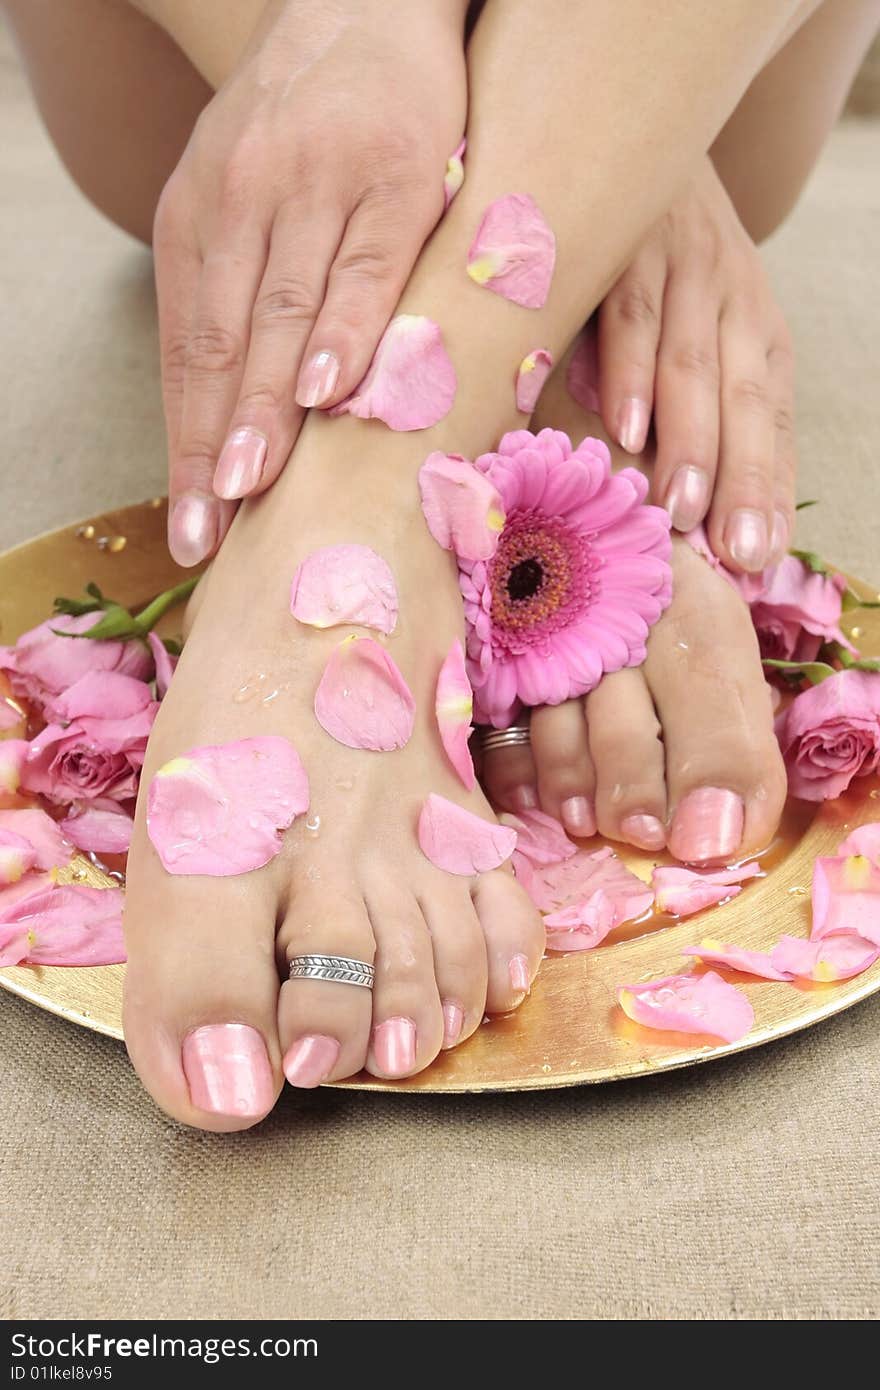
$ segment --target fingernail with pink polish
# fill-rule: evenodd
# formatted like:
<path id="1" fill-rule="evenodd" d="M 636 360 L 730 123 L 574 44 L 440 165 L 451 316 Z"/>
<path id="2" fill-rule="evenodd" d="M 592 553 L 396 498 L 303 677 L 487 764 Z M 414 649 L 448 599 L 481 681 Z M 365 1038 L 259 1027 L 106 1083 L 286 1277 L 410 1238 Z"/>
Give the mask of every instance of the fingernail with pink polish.
<path id="1" fill-rule="evenodd" d="M 770 550 L 770 558 L 777 563 L 782 559 L 788 549 L 790 538 L 790 532 L 788 520 L 784 514 L 777 510 L 774 514 L 774 518 Z"/>
<path id="2" fill-rule="evenodd" d="M 219 505 L 215 499 L 196 493 L 184 493 L 175 505 L 169 521 L 169 548 L 174 559 L 180 566 L 189 567 L 198 564 L 211 553 L 217 543 L 219 518 Z"/>
<path id="3" fill-rule="evenodd" d="M 334 1038 L 322 1035 L 305 1035 L 292 1044 L 283 1058 L 283 1070 L 289 1083 L 297 1088 L 310 1089 L 319 1086 L 329 1075 L 336 1063 L 340 1050 L 340 1043 Z"/>
<path id="4" fill-rule="evenodd" d="M 224 445 L 219 457 L 213 485 L 216 494 L 223 499 L 238 499 L 252 492 L 260 481 L 266 460 L 268 444 L 264 435 L 250 428 L 240 428 L 231 432 Z"/>
<path id="5" fill-rule="evenodd" d="M 674 474 L 666 494 L 665 505 L 670 516 L 673 528 L 683 533 L 693 530 L 702 519 L 708 506 L 710 491 L 710 480 L 706 471 L 696 466 L 688 465 L 679 468 Z"/>
<path id="6" fill-rule="evenodd" d="M 511 794 L 511 802 L 518 810 L 525 810 L 536 809 L 538 805 L 537 789 L 528 785 L 522 785 L 515 788 Z"/>
<path id="7" fill-rule="evenodd" d="M 531 985 L 530 969 L 527 957 L 521 953 L 512 957 L 509 963 L 509 977 L 513 991 L 518 994 L 529 993 Z"/>
<path id="8" fill-rule="evenodd" d="M 296 392 L 297 403 L 306 408 L 319 407 L 331 396 L 339 379 L 340 365 L 335 353 L 328 351 L 318 351 L 301 370 Z"/>
<path id="9" fill-rule="evenodd" d="M 744 570 L 751 572 L 760 571 L 767 563 L 769 545 L 767 524 L 763 514 L 755 510 L 743 508 L 734 511 L 728 521 L 725 535 L 726 543 L 731 555 Z"/>
<path id="10" fill-rule="evenodd" d="M 410 1018 L 396 1017 L 385 1021 L 374 1029 L 373 1038 L 373 1047 L 376 1060 L 381 1071 L 391 1077 L 404 1075 L 414 1068 L 416 1060 L 416 1025 Z"/>
<path id="11" fill-rule="evenodd" d="M 462 1008 L 454 1002 L 445 1001 L 442 1008 L 444 1028 L 443 1039 L 443 1046 L 447 1048 L 455 1045 L 459 1038 L 463 1027 L 464 1015 Z"/>
<path id="12" fill-rule="evenodd" d="M 621 405 L 618 416 L 618 441 L 623 449 L 632 454 L 641 453 L 645 447 L 650 421 L 650 410 L 645 402 L 637 398 L 627 398 Z"/>
<path id="13" fill-rule="evenodd" d="M 639 813 L 628 816 L 621 823 L 621 832 L 628 842 L 639 848 L 647 850 L 659 850 L 664 846 L 666 838 L 664 827 L 660 820 L 653 816 Z"/>
<path id="14" fill-rule="evenodd" d="M 560 814 L 564 827 L 573 835 L 580 837 L 592 836 L 596 830 L 596 824 L 594 812 L 587 798 L 583 796 L 573 796 L 561 802 L 560 809 Z"/>
<path id="15" fill-rule="evenodd" d="M 208 1112 L 230 1116 L 258 1117 L 270 1109 L 276 1096 L 272 1071 L 263 1038 L 257 1030 L 244 1024 L 220 1024 L 200 1026 L 187 1035 L 182 1044 L 182 1063 L 192 1103 L 197 1108 Z"/>
<path id="16" fill-rule="evenodd" d="M 744 803 L 734 791 L 712 787 L 701 787 L 691 791 L 683 799 L 676 810 L 669 839 L 669 848 L 675 857 L 685 862 L 699 863 L 730 859 L 738 848 L 742 837 L 744 818 Z"/>

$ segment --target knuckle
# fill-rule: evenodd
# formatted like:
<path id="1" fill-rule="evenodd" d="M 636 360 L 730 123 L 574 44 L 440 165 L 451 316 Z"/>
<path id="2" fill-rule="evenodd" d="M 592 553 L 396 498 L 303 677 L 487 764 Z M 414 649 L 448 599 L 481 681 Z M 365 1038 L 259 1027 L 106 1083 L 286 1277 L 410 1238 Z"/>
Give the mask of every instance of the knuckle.
<path id="1" fill-rule="evenodd" d="M 187 341 L 185 363 L 187 371 L 194 375 L 213 375 L 229 373 L 241 369 L 244 359 L 244 346 L 238 335 L 221 325 L 206 323 L 196 327 Z"/>
<path id="2" fill-rule="evenodd" d="M 244 387 L 239 400 L 239 411 L 248 417 L 261 416 L 267 412 L 275 414 L 280 412 L 284 404 L 289 404 L 289 392 L 284 394 L 278 384 L 263 381 L 259 383 Z"/>
<path id="3" fill-rule="evenodd" d="M 659 308 L 656 296 L 643 280 L 627 279 L 618 285 L 612 293 L 612 301 L 618 317 L 628 326 L 654 328 L 659 322 Z"/>
<path id="4" fill-rule="evenodd" d="M 335 263 L 333 276 L 343 276 L 348 280 L 362 281 L 367 285 L 386 282 L 395 274 L 395 258 L 393 248 L 384 242 L 376 241 L 364 241 L 353 246 L 340 254 Z"/>
<path id="5" fill-rule="evenodd" d="M 757 414 L 767 414 L 769 407 L 769 395 L 766 381 L 754 377 L 741 377 L 734 381 L 730 388 L 730 401 L 735 408 Z"/>
<path id="6" fill-rule="evenodd" d="M 719 378 L 719 366 L 717 354 L 709 346 L 696 343 L 685 343 L 677 346 L 671 354 L 670 364 L 675 371 L 682 375 L 699 379 L 713 385 L 717 385 Z"/>
<path id="7" fill-rule="evenodd" d="M 163 379 L 166 386 L 180 383 L 183 379 L 186 370 L 188 358 L 189 338 L 187 334 L 173 333 L 167 336 L 163 344 L 161 362 Z"/>
<path id="8" fill-rule="evenodd" d="M 289 279 L 284 282 L 277 283 L 259 295 L 254 306 L 252 320 L 255 328 L 268 327 L 286 324 L 298 325 L 313 322 L 319 307 L 314 290 L 301 280 Z"/>

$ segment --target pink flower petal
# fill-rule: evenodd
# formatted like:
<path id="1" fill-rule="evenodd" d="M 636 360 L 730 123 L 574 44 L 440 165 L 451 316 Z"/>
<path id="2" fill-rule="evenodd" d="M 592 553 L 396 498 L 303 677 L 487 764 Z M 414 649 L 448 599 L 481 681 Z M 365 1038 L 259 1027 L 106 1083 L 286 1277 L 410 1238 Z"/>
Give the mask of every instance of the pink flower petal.
<path id="1" fill-rule="evenodd" d="M 350 396 L 329 412 L 334 415 L 348 413 L 363 419 L 378 418 L 395 431 L 410 431 L 428 428 L 446 416 L 453 404 L 457 384 L 455 371 L 444 346 L 440 328 L 428 318 L 414 315 L 400 315 L 392 320 L 379 343 L 366 376 Z"/>
<path id="2" fill-rule="evenodd" d="M 846 581 L 840 576 L 815 572 L 797 556 L 785 555 L 779 564 L 765 572 L 765 588 L 758 601 L 752 604 L 751 615 L 764 657 L 784 660 L 815 661 L 822 642 L 837 642 L 852 652 L 856 651 L 839 627 Z"/>
<path id="3" fill-rule="evenodd" d="M 658 867 L 653 870 L 652 879 L 656 905 L 659 910 L 680 917 L 687 916 L 736 896 L 741 890 L 739 886 L 742 882 L 761 873 L 760 863 L 752 862 L 738 868 L 702 873 L 680 866 Z"/>
<path id="4" fill-rule="evenodd" d="M 568 837 L 561 823 L 551 816 L 538 810 L 525 810 L 516 815 L 505 814 L 500 820 L 517 831 L 517 854 L 525 857 L 535 867 L 557 864 L 576 855 L 578 851 L 577 847 Z"/>
<path id="5" fill-rule="evenodd" d="M 36 864 L 36 853 L 29 840 L 6 828 L 0 828 L 0 885 L 6 886 L 17 883 Z"/>
<path id="6" fill-rule="evenodd" d="M 880 674 L 845 668 L 802 691 L 777 718 L 775 729 L 786 766 L 790 794 L 811 801 L 832 799 L 842 794 L 855 777 L 868 775 L 880 769 Z"/>
<path id="7" fill-rule="evenodd" d="M 880 864 L 880 820 L 862 825 L 853 830 L 840 845 L 836 854 L 841 857 L 856 855 L 861 855 L 867 858 L 875 865 Z M 0 758 L 5 745 L 0 744 Z"/>
<path id="8" fill-rule="evenodd" d="M 768 953 L 748 950 L 732 944 L 724 944 L 712 938 L 706 938 L 698 945 L 682 947 L 682 955 L 697 957 L 701 962 L 724 966 L 765 979 L 780 981 L 791 981 L 792 975 L 775 967 Z"/>
<path id="9" fill-rule="evenodd" d="M 76 814 L 69 814 L 61 824 L 61 830 L 68 840 L 84 853 L 126 854 L 130 846 L 133 827 L 132 817 L 118 808 L 112 811 L 87 806 Z"/>
<path id="10" fill-rule="evenodd" d="M 26 717 L 24 711 L 12 696 L 0 693 L 0 732 L 8 731 L 23 723 Z"/>
<path id="11" fill-rule="evenodd" d="M 653 902 L 653 891 L 645 882 L 627 868 L 609 846 L 596 851 L 578 850 L 563 861 L 547 865 L 532 864 L 525 853 L 517 853 L 514 860 L 515 870 L 529 896 L 541 912 L 549 912 L 579 904 L 587 900 L 600 888 L 614 904 L 618 923 L 639 917 L 650 908 Z M 523 863 L 528 867 L 522 873 Z"/>
<path id="12" fill-rule="evenodd" d="M 547 299 L 555 265 L 556 245 L 554 235 L 534 200 L 529 195 L 511 194 L 495 200 L 487 208 L 468 253 L 467 272 L 475 282 L 526 308 L 541 308 Z"/>
<path id="13" fill-rule="evenodd" d="M 530 415 L 534 412 L 541 392 L 551 372 L 553 364 L 552 354 L 547 349 L 539 348 L 529 353 L 521 362 L 517 372 L 515 387 L 516 409 Z"/>
<path id="14" fill-rule="evenodd" d="M 49 722 L 70 722 L 80 718 L 97 716 L 106 721 L 128 720 L 148 709 L 153 703 L 152 691 L 147 683 L 131 676 L 114 672 L 97 670 L 87 673 L 51 701 L 46 711 Z"/>
<path id="15" fill-rule="evenodd" d="M 498 867 L 508 859 L 516 847 L 517 833 L 508 827 L 487 821 L 441 796 L 431 793 L 425 800 L 418 821 L 418 841 L 423 852 L 432 864 L 450 873 L 467 876 L 489 871 Z"/>
<path id="16" fill-rule="evenodd" d="M 153 630 L 148 635 L 148 642 L 153 655 L 155 666 L 156 692 L 159 699 L 163 698 L 170 684 L 179 658 L 170 654 L 161 638 Z"/>
<path id="17" fill-rule="evenodd" d="M 466 673 L 464 655 L 460 641 L 456 638 L 442 665 L 438 677 L 435 701 L 435 711 L 444 751 L 463 784 L 468 790 L 472 790 L 477 782 L 469 747 L 473 701 L 471 687 Z"/>
<path id="18" fill-rule="evenodd" d="M 600 409 L 598 389 L 599 381 L 598 352 L 598 343 L 595 323 L 592 319 L 580 336 L 567 368 L 566 385 L 569 394 L 576 403 L 589 413 L 598 414 Z"/>
<path id="19" fill-rule="evenodd" d="M 735 1042 L 748 1033 L 754 1022 L 754 1011 L 749 1001 L 741 991 L 711 971 L 701 975 L 673 975 L 646 983 L 619 986 L 617 992 L 620 1005 L 629 1018 L 642 1025 L 656 1029 L 716 1036 L 729 1043 Z"/>
<path id="20" fill-rule="evenodd" d="M 811 940 L 819 940 L 836 934 L 855 934 L 880 946 L 880 866 L 864 855 L 853 854 L 836 858 L 817 858 L 814 864 L 812 886 L 812 917 Z"/>
<path id="21" fill-rule="evenodd" d="M 764 592 L 767 584 L 766 571 L 757 574 L 735 573 L 727 569 L 715 554 L 703 525 L 699 525 L 684 536 L 685 541 L 708 561 L 732 587 L 736 589 L 747 604 L 755 603 Z"/>
<path id="22" fill-rule="evenodd" d="M 467 140 L 463 138 L 456 150 L 448 159 L 446 173 L 444 177 L 444 210 L 447 209 L 464 182 L 464 170 L 463 159 L 466 149 Z"/>
<path id="23" fill-rule="evenodd" d="M 12 907 L 0 912 L 0 959 L 18 953 L 17 963 L 59 966 L 93 966 L 124 962 L 126 958 L 122 928 L 123 892 L 119 889 L 98 889 L 85 885 L 72 884 L 56 887 L 24 898 Z"/>
<path id="24" fill-rule="evenodd" d="M 407 684 L 390 655 L 373 639 L 350 636 L 333 650 L 316 691 L 314 709 L 319 724 L 337 741 L 351 748 L 387 751 L 404 747 L 411 737 L 414 725 L 415 703 Z"/>
<path id="25" fill-rule="evenodd" d="M 469 462 L 457 456 L 435 451 L 429 455 L 418 474 L 423 513 L 432 536 L 442 548 L 454 551 L 459 559 L 478 561 L 490 559 L 497 548 L 499 532 L 503 529 L 505 518 L 501 498 L 494 484 Z"/>
<path id="26" fill-rule="evenodd" d="M 784 935 L 771 953 L 771 962 L 778 970 L 787 972 L 796 977 L 821 982 L 832 982 L 852 977 L 868 969 L 880 956 L 880 946 L 855 934 L 840 934 L 817 940 L 805 940 Z"/>
<path id="27" fill-rule="evenodd" d="M 57 876 L 54 869 L 50 871 L 29 871 L 16 883 L 0 888 L 0 921 L 5 912 L 24 899 L 43 893 L 55 887 L 57 882 Z"/>
<path id="28" fill-rule="evenodd" d="M 30 746 L 27 740 L 21 739 L 5 739 L 0 742 L 0 793 L 15 794 L 20 787 L 23 770 Z"/>
<path id="29" fill-rule="evenodd" d="M 547 934 L 547 949 L 563 952 L 594 949 L 618 924 L 616 905 L 603 889 L 597 889 L 590 897 L 575 905 L 545 916 L 544 921 Z"/>
<path id="30" fill-rule="evenodd" d="M 322 629 L 344 624 L 364 625 L 389 636 L 395 629 L 398 613 L 398 598 L 394 577 L 387 563 L 369 546 L 358 544 L 341 544 L 324 547 L 312 552 L 296 570 L 291 587 L 291 613 L 299 622 Z"/>
<path id="31" fill-rule="evenodd" d="M 34 849 L 36 868 L 44 870 L 66 866 L 73 856 L 72 845 L 66 841 L 60 828 L 42 809 L 35 808 L 0 810 L 0 830 L 7 830 L 28 841 Z"/>
<path id="32" fill-rule="evenodd" d="M 293 745 L 280 736 L 264 736 L 198 748 L 165 764 L 151 779 L 147 805 L 147 832 L 167 871 L 174 874 L 200 874 L 224 876 L 248 872 L 268 863 L 281 850 L 281 834 L 309 805 L 308 779 Z"/>

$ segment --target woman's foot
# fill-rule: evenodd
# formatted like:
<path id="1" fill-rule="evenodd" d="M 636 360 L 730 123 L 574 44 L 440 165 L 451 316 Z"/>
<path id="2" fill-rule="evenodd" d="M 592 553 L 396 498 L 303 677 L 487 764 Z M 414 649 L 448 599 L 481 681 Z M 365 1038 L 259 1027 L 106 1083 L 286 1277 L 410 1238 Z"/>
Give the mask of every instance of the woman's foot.
<path id="1" fill-rule="evenodd" d="M 248 1127 L 270 1111 L 285 1078 L 305 1088 L 367 1070 L 382 1078 L 411 1075 L 474 1031 L 486 1012 L 509 1011 L 522 1002 L 543 954 L 542 922 L 506 867 L 471 879 L 442 872 L 425 859 L 416 840 L 416 822 L 425 796 L 435 791 L 489 820 L 493 815 L 479 790 L 467 794 L 443 755 L 433 714 L 438 667 L 463 625 L 452 558 L 430 539 L 420 512 L 413 468 L 374 472 L 366 458 L 377 440 L 377 427 L 350 420 L 309 422 L 289 468 L 270 498 L 244 508 L 212 569 L 182 659 L 150 740 L 128 873 L 125 1033 L 132 1060 L 148 1090 L 169 1115 L 215 1131 Z M 150 778 L 164 762 L 194 747 L 269 733 L 289 737 L 310 776 L 311 808 L 285 835 L 283 851 L 262 870 L 227 878 L 171 876 L 145 835 L 144 806 Z M 328 655 L 350 629 L 316 630 L 300 626 L 289 614 L 290 582 L 297 564 L 317 546 L 345 541 L 368 543 L 389 562 L 401 596 L 398 628 L 386 644 L 417 700 L 416 730 L 405 749 L 389 753 L 352 750 L 333 741 L 314 719 L 313 694 Z M 319 952 L 376 962 L 375 991 L 323 981 L 286 979 L 290 958 Z M 396 438 L 387 446 L 405 458 L 414 448 Z"/>

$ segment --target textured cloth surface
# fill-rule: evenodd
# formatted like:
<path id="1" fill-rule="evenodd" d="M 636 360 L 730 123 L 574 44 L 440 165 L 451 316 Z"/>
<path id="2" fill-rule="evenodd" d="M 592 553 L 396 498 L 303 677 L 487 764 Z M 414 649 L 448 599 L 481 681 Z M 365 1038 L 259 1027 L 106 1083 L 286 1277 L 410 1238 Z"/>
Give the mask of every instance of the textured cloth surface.
<path id="1" fill-rule="evenodd" d="M 0 1161 L 5 1195 L 0 1233 L 0 1317 L 661 1318 L 714 1319 L 876 1317 L 879 1311 L 876 1183 L 880 1002 L 876 998 L 802 1035 L 734 1059 L 652 1080 L 541 1095 L 446 1099 L 289 1092 L 258 1132 L 225 1137 L 186 1131 L 157 1112 L 138 1084 L 121 1046 L 81 1031 L 0 992 Z M 9 48 L 0 36 L 0 303 L 4 444 L 0 545 L 163 490 L 164 464 L 149 256 L 96 215 L 65 178 L 38 123 Z M 880 186 L 869 175 L 880 155 L 880 126 L 852 121 L 839 128 L 794 218 L 766 254 L 798 343 L 801 497 L 821 497 L 823 504 L 802 514 L 800 539 L 879 584 L 878 534 Z"/>

